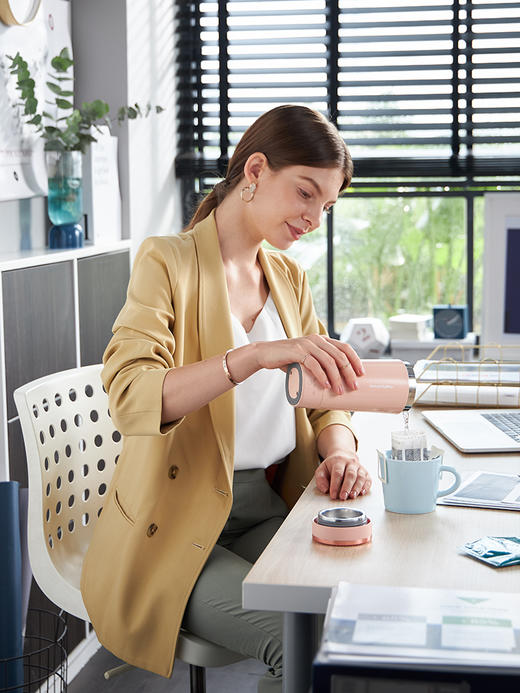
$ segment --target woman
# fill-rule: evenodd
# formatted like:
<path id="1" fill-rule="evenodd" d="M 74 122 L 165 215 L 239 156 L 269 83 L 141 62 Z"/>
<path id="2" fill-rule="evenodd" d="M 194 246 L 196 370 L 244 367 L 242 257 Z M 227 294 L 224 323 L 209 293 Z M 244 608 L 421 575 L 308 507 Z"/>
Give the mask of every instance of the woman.
<path id="1" fill-rule="evenodd" d="M 347 413 L 292 409 L 284 396 L 284 368 L 297 361 L 324 386 L 337 392 L 358 387 L 356 381 L 363 373 L 361 361 L 350 347 L 328 337 L 315 315 L 305 274 L 292 259 L 262 248 L 263 240 L 282 251 L 319 226 L 321 218 L 351 181 L 352 163 L 346 147 L 334 126 L 318 113 L 304 106 L 280 106 L 263 115 L 245 132 L 230 161 L 226 178 L 202 201 L 185 233 L 176 236 L 145 239 L 136 258 L 125 304 L 114 326 L 114 335 L 104 355 L 103 381 L 109 396 L 112 419 L 125 440 L 109 494 L 84 563 L 81 592 L 100 641 L 123 660 L 168 677 L 171 673 L 178 630 L 183 623 L 189 630 L 233 650 L 262 659 L 270 668 L 259 684 L 259 691 L 282 691 L 281 622 L 280 615 L 241 609 L 241 582 L 313 475 L 319 490 L 341 501 L 368 492 L 372 481 L 356 457 L 356 442 Z"/>

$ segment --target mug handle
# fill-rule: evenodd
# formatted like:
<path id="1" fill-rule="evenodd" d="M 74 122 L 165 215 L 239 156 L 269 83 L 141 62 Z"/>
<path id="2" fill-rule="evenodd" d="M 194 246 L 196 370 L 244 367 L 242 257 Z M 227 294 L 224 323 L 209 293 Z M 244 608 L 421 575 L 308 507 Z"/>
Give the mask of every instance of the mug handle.
<path id="1" fill-rule="evenodd" d="M 387 467 L 386 462 L 386 455 L 381 452 L 382 451 L 377 450 L 378 460 L 378 476 L 382 483 L 386 484 L 388 479 Z"/>
<path id="2" fill-rule="evenodd" d="M 439 476 L 442 471 L 447 471 L 451 473 L 455 476 L 455 480 L 451 486 L 447 489 L 437 493 L 437 498 L 448 495 L 457 489 L 461 482 L 460 474 L 451 466 L 441 465 L 439 468 Z"/>

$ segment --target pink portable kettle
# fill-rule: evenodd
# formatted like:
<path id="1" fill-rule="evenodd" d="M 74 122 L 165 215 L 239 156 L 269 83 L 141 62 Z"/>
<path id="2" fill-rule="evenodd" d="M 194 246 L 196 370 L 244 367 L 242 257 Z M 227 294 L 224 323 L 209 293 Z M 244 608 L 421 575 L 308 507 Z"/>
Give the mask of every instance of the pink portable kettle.
<path id="1" fill-rule="evenodd" d="M 311 374 L 303 369 L 300 363 L 289 364 L 286 373 L 286 395 L 290 404 L 297 407 L 340 410 L 397 413 L 410 409 L 415 399 L 415 378 L 412 370 L 403 361 L 396 359 L 371 359 L 362 361 L 366 373 L 357 380 L 359 389 L 347 391 L 340 395 L 322 387 Z"/>

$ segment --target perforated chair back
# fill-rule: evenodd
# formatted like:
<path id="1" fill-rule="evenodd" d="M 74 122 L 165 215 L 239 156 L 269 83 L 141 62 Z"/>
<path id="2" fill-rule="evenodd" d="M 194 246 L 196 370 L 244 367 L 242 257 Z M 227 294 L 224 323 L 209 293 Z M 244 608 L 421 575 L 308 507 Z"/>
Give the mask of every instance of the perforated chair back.
<path id="1" fill-rule="evenodd" d="M 96 521 L 101 512 L 122 445 L 121 436 L 112 423 L 108 408 L 108 397 L 103 388 L 100 376 L 102 365 L 98 364 L 59 372 L 31 382 L 15 390 L 14 398 L 20 419 L 26 452 L 29 484 L 28 533 L 29 556 L 33 575 L 40 588 L 52 602 L 69 613 L 89 621 L 80 590 L 80 578 L 84 556 L 90 542 Z M 225 666 L 245 658 L 182 629 L 177 642 L 176 657 L 190 665 L 191 692 L 205 691 L 204 666 Z M 130 666 L 124 665 L 105 673 L 106 678 Z"/>
<path id="2" fill-rule="evenodd" d="M 108 398 L 103 388 L 100 376 L 102 366 L 98 364 L 60 372 L 34 381 L 17 389 L 14 396 L 20 419 L 27 455 L 29 486 L 28 540 L 31 567 L 37 583 L 50 600 L 73 615 L 89 620 L 79 588 L 82 564 L 97 518 L 101 511 L 122 444 L 119 432 L 115 430 L 108 411 Z"/>

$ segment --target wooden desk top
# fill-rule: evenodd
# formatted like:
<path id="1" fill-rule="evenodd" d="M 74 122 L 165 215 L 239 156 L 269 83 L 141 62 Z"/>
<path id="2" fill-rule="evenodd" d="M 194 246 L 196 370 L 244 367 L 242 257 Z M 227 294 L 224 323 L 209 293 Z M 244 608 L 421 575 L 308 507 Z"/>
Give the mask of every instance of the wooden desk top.
<path id="1" fill-rule="evenodd" d="M 460 553 L 457 549 L 464 543 L 486 535 L 503 536 L 520 535 L 520 512 L 512 511 L 440 506 L 432 513 L 421 515 L 395 514 L 384 510 L 382 485 L 377 476 L 376 449 L 390 449 L 390 431 L 403 429 L 403 415 L 355 413 L 353 420 L 360 442 L 359 457 L 373 477 L 372 490 L 367 496 L 345 502 L 335 501 L 317 491 L 312 481 L 282 526 L 243 582 L 243 604 L 245 608 L 294 612 L 325 613 L 331 588 L 340 580 L 364 584 L 391 585 L 512 592 L 520 592 L 520 567 L 494 568 Z M 312 541 L 311 524 L 320 509 L 343 504 L 364 510 L 373 523 L 373 543 L 356 547 L 335 547 L 318 544 Z M 420 410 L 411 410 L 410 427 L 427 432 L 428 448 L 433 443 L 445 451 L 444 463 L 455 467 L 464 479 L 469 473 L 479 470 L 520 473 L 520 454 L 513 453 L 489 454 L 461 454 L 423 419 Z M 446 474 L 439 484 L 444 488 L 451 484 L 452 475 Z"/>

